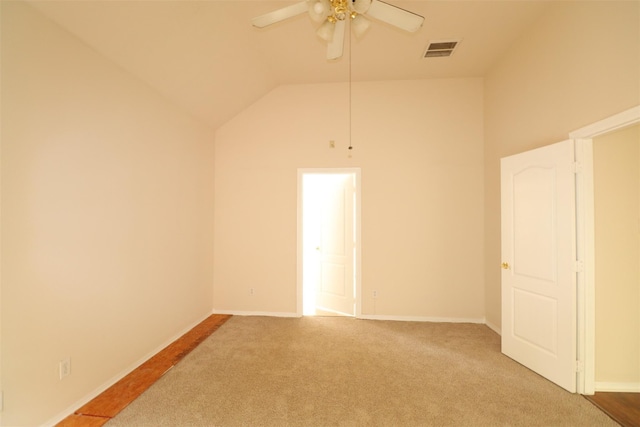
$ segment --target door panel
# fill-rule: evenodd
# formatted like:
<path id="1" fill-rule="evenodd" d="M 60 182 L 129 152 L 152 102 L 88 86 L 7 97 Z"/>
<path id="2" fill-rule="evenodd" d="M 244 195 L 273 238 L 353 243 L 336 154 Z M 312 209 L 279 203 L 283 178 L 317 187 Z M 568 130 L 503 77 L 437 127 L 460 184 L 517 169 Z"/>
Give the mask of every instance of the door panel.
<path id="1" fill-rule="evenodd" d="M 575 197 L 574 152 L 572 140 L 560 143 L 505 158 L 501 160 L 502 246 L 503 267 L 502 274 L 502 352 L 571 392 L 576 391 L 576 355 Z"/>
<path id="2" fill-rule="evenodd" d="M 330 294 L 338 296 L 346 296 L 346 274 L 344 265 L 337 263 L 329 262 L 325 260 L 321 266 L 321 293 Z"/>
<path id="3" fill-rule="evenodd" d="M 519 289 L 514 289 L 513 294 L 513 330 L 514 336 L 523 341 L 524 341 L 540 350 L 549 352 L 552 354 L 557 354 L 557 329 L 554 321 L 557 317 L 557 300 Z M 531 323 L 530 319 L 537 319 L 535 323 Z"/>
<path id="4" fill-rule="evenodd" d="M 513 266 L 515 274 L 525 277 L 542 280 L 548 283 L 552 283 L 555 276 L 555 254 L 553 242 L 557 239 L 554 227 L 554 194 L 555 176 L 553 168 L 538 168 L 528 168 L 513 175 L 513 188 L 518 190 L 512 194 L 513 200 L 513 249 L 514 261 Z"/>

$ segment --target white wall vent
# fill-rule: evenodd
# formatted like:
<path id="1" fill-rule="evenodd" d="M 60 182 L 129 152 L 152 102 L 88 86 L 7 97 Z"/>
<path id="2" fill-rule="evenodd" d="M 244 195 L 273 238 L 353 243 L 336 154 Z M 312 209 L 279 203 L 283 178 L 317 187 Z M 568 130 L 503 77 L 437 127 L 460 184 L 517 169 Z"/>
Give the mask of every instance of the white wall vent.
<path id="1" fill-rule="evenodd" d="M 459 40 L 439 40 L 437 41 L 430 41 L 428 46 L 424 53 L 423 58 L 443 57 L 447 57 L 452 55 L 459 43 Z"/>

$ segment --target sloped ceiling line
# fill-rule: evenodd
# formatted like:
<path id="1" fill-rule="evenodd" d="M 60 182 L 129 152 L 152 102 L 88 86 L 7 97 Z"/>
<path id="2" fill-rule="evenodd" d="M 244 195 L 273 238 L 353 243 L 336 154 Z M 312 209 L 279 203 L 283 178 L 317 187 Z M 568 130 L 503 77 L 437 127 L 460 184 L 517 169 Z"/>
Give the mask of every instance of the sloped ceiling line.
<path id="1" fill-rule="evenodd" d="M 424 26 L 417 33 L 407 33 L 377 21 L 361 39 L 351 39 L 352 53 L 337 61 L 326 61 L 326 44 L 315 35 L 315 25 L 308 16 L 301 16 L 258 30 L 250 24 L 252 18 L 296 1 L 246 1 L 230 0 L 188 1 L 38 1 L 26 0 L 35 8 L 133 75 L 144 81 L 174 103 L 215 129 L 279 85 L 355 81 L 375 81 L 467 77 L 481 77 L 514 40 L 533 23 L 549 4 L 545 1 L 522 2 L 486 1 L 388 1 L 426 17 Z M 423 61 L 422 55 L 429 40 L 445 38 L 464 39 L 464 44 L 452 57 Z"/>

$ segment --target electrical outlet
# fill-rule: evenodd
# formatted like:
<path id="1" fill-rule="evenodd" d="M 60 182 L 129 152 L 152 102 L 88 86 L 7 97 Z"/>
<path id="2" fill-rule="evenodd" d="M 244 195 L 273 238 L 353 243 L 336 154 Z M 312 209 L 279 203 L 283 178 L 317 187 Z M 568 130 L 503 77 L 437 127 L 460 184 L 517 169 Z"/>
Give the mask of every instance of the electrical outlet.
<path id="1" fill-rule="evenodd" d="M 373 290 L 373 298 L 377 298 L 378 296 L 378 292 L 377 290 Z"/>
<path id="2" fill-rule="evenodd" d="M 250 288 L 249 292 L 251 296 L 252 294 L 252 297 L 255 293 L 255 289 L 254 288 Z"/>
<path id="3" fill-rule="evenodd" d="M 59 363 L 59 375 L 60 381 L 71 374 L 71 363 L 70 358 L 62 359 Z"/>

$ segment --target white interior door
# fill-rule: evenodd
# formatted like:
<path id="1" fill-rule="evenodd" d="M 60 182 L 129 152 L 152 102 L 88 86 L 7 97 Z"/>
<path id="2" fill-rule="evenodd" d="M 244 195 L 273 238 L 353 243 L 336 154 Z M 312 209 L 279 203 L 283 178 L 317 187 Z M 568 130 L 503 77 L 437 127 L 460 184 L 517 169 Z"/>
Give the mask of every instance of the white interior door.
<path id="1" fill-rule="evenodd" d="M 571 392 L 576 392 L 576 267 L 575 244 L 575 181 L 573 140 L 563 142 L 501 159 L 502 288 L 502 352 L 522 364 Z"/>
<path id="2" fill-rule="evenodd" d="M 352 316 L 355 314 L 355 211 L 355 173 L 325 173 L 323 174 L 309 174 L 304 176 L 303 214 L 305 251 L 304 260 L 304 278 L 305 306 L 313 305 L 312 311 L 319 310 Z M 312 313 L 307 308 L 306 313 Z"/>
<path id="3" fill-rule="evenodd" d="M 357 256 L 358 231 L 357 226 L 357 171 L 348 170 L 337 172 L 301 172 L 300 179 L 301 186 L 299 220 L 299 232 L 302 238 L 299 245 L 300 288 L 299 301 L 304 315 L 313 315 L 322 312 L 332 312 L 337 314 L 353 316 L 357 314 L 357 270 L 359 263 Z"/>
<path id="4" fill-rule="evenodd" d="M 320 211 L 318 252 L 319 270 L 316 303 L 316 307 L 320 309 L 354 316 L 355 297 L 354 292 L 354 251 L 355 245 L 354 222 L 354 174 L 332 174 L 323 177 Z"/>

